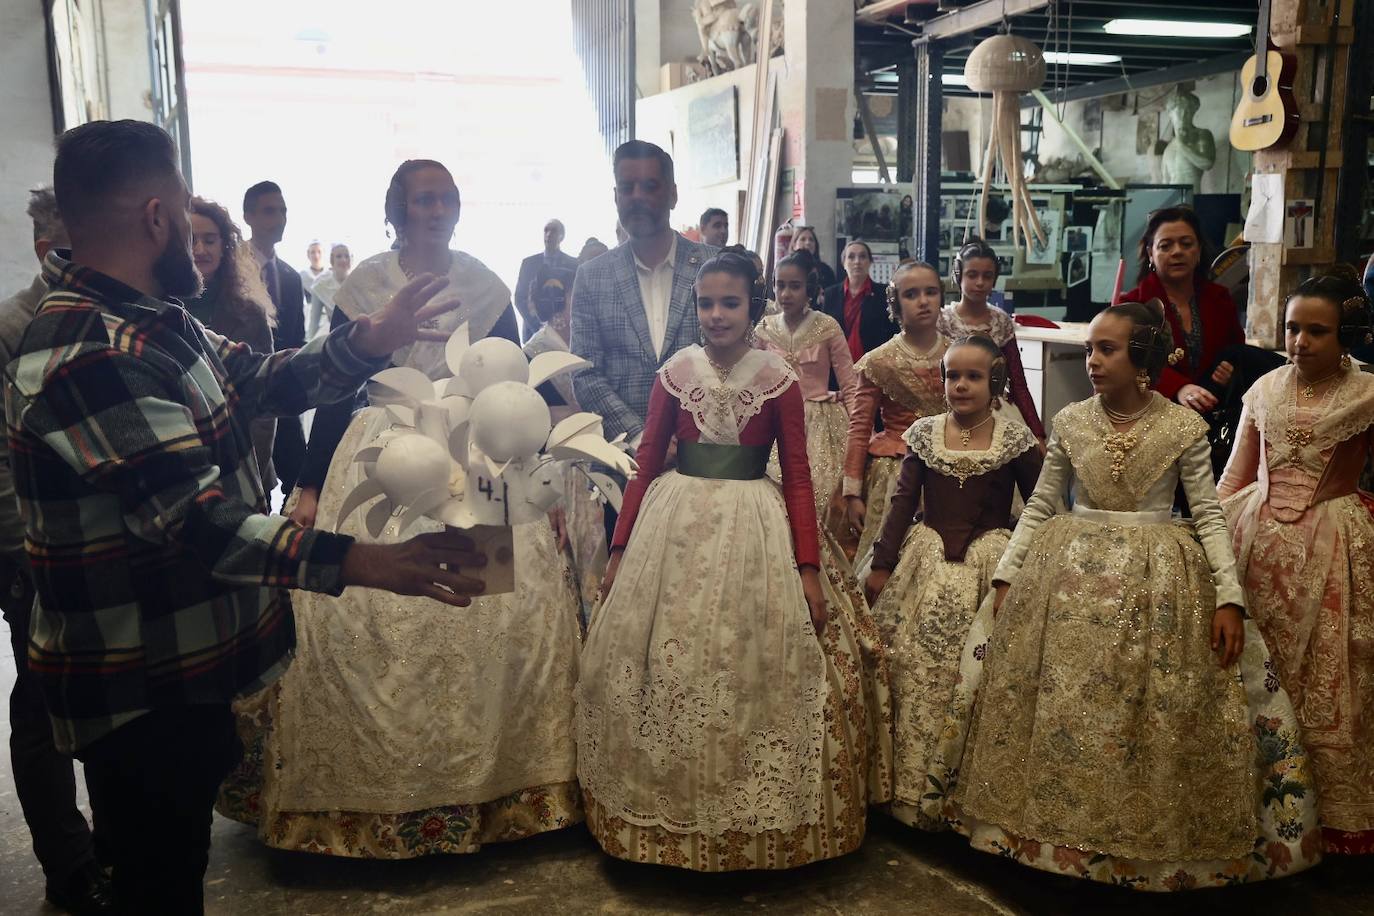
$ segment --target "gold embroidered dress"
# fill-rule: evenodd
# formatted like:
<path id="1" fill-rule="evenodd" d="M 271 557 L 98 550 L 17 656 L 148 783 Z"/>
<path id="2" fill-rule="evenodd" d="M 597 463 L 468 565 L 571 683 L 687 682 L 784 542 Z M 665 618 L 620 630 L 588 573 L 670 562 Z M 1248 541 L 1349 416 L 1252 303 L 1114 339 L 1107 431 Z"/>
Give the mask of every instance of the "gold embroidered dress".
<path id="1" fill-rule="evenodd" d="M 842 486 L 842 495 L 863 497 L 867 515 L 855 556 L 855 567 L 863 572 L 874 541 L 881 532 L 888 505 L 890 487 L 907 448 L 902 435 L 919 418 L 944 412 L 944 388 L 940 373 L 941 361 L 950 341 L 939 335 L 934 346 L 925 353 L 917 352 L 899 333 L 886 343 L 865 354 L 855 366 L 859 374 L 859 389 L 851 412 Z"/>
<path id="2" fill-rule="evenodd" d="M 837 494 L 842 476 L 850 415 L 858 390 L 858 379 L 843 331 L 836 320 L 823 312 L 808 309 L 795 331 L 789 328 L 782 313 L 765 316 L 756 328 L 758 345 L 782 356 L 797 374 L 804 402 L 807 450 L 818 519 L 825 528 L 830 505 Z M 770 465 L 770 476 L 780 479 L 775 455 Z M 839 388 L 838 392 L 829 390 L 832 371 Z"/>
<path id="3" fill-rule="evenodd" d="M 866 699 L 868 681 L 856 624 L 862 597 L 825 570 L 810 490 L 800 390 L 792 369 L 776 354 L 752 349 L 722 381 L 697 345 L 670 358 L 654 382 L 636 477 L 627 490 L 612 548 L 625 547 L 614 584 L 589 628 L 577 690 L 578 766 L 591 831 L 608 855 L 702 871 L 788 868 L 848 853 L 864 836 L 877 729 L 891 725 Z M 817 640 L 797 567 L 818 567 L 831 615 L 822 639 Z M 784 480 L 781 487 L 764 474 L 773 441 L 777 441 Z M 664 457 L 671 437 L 678 440 L 678 469 L 664 471 Z"/>
<path id="4" fill-rule="evenodd" d="M 1262 377 L 1246 395 L 1238 440 L 1219 487 L 1249 603 L 1248 608 L 1272 650 L 1284 688 L 1292 695 L 1305 746 L 1313 764 L 1319 809 L 1329 851 L 1359 854 L 1374 852 L 1374 522 L 1366 496 L 1356 488 L 1374 441 L 1374 376 L 1349 369 L 1319 399 L 1300 398 L 1296 368 L 1287 365 Z"/>
<path id="5" fill-rule="evenodd" d="M 990 590 L 993 573 L 1008 542 L 1012 496 L 1017 489 L 1028 499 L 1043 464 L 1032 432 L 1017 419 L 994 418 L 989 448 L 959 451 L 946 446 L 946 431 L 953 422 L 947 414 L 917 420 L 904 436 L 911 449 L 901 466 L 882 533 L 874 546 L 873 569 L 888 569 L 892 575 L 872 608 L 891 670 L 894 731 L 894 797 L 890 812 L 900 821 L 924 829 L 942 829 L 946 824 L 946 801 L 957 774 L 966 735 L 967 717 L 952 715 L 951 710 L 968 707 L 968 699 L 957 695 L 977 679 L 967 667 L 982 664 L 963 651 L 979 607 Z"/>
<path id="6" fill-rule="evenodd" d="M 1311 782 L 1294 715 L 1256 626 L 1246 621 L 1244 651 L 1237 666 L 1222 671 L 1210 646 L 1212 613 L 1222 604 L 1244 605 L 1226 527 L 1213 487 L 1205 424 L 1197 414 L 1155 395 L 1149 411 L 1126 434 L 1114 431 L 1097 397 L 1069 406 L 1057 415 L 1043 473 L 993 579 L 1011 583 L 987 644 L 967 647 L 986 656 L 953 811 L 975 847 L 1044 870 L 1151 891 L 1168 891 L 1281 877 L 1312 866 L 1322 855 Z M 1171 521 L 1172 496 L 1181 480 L 1194 516 L 1194 527 Z M 1069 497 L 1073 511 L 1057 511 Z"/>

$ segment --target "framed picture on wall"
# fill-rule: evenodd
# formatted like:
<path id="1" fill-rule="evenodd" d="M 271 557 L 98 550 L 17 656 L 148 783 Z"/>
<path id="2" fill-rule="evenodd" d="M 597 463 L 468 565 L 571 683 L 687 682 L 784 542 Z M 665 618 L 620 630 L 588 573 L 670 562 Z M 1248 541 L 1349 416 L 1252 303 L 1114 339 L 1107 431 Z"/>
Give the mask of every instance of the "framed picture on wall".
<path id="1" fill-rule="evenodd" d="M 693 100 L 688 107 L 688 131 L 687 144 L 691 179 L 694 186 L 703 187 L 739 180 L 738 104 L 736 87 L 730 87 L 724 91 Z"/>

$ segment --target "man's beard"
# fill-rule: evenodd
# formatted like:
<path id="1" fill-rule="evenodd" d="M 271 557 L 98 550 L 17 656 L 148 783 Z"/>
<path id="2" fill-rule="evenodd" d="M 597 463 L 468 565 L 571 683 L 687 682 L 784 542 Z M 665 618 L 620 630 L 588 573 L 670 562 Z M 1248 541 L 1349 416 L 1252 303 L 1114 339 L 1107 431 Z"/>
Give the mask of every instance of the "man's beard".
<path id="1" fill-rule="evenodd" d="M 196 268 L 191 254 L 184 244 L 178 244 L 179 240 L 177 236 L 173 235 L 153 265 L 153 274 L 161 287 L 163 296 L 184 299 L 199 297 L 204 289 L 204 281 Z"/>

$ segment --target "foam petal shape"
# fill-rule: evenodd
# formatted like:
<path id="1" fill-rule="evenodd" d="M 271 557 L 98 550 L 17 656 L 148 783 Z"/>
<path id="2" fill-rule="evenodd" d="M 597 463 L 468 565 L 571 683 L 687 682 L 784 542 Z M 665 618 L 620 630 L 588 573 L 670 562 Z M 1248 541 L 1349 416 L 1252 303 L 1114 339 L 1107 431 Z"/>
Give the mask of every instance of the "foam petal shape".
<path id="1" fill-rule="evenodd" d="M 417 403 L 435 398 L 434 386 L 426 374 L 412 367 L 391 367 L 372 376 L 370 381 L 404 395 L 407 399 Z"/>
<path id="2" fill-rule="evenodd" d="M 393 507 L 390 500 L 382 500 L 370 508 L 367 512 L 365 518 L 366 529 L 374 540 L 380 539 L 385 528 L 393 513 Z"/>
<path id="3" fill-rule="evenodd" d="M 463 355 L 470 345 L 470 331 L 466 321 L 457 327 L 451 335 L 445 346 L 445 358 L 447 366 L 456 380 L 459 375 L 459 369 Z"/>
<path id="4" fill-rule="evenodd" d="M 587 435 L 582 435 L 571 439 L 549 451 L 554 458 L 576 460 L 590 460 L 604 464 L 627 476 L 631 476 L 636 467 L 634 460 L 627 454 L 599 437 Z"/>
<path id="5" fill-rule="evenodd" d="M 569 352 L 549 351 L 535 356 L 530 362 L 529 378 L 527 384 L 531 387 L 536 387 L 553 377 L 592 366 L 590 362 Z"/>
<path id="6" fill-rule="evenodd" d="M 414 523 L 440 506 L 452 497 L 447 487 L 442 487 L 429 490 L 419 494 L 405 510 L 400 520 L 400 531 L 403 535 Z"/>
<path id="7" fill-rule="evenodd" d="M 413 428 L 415 424 L 415 412 L 412 408 L 399 404 L 389 404 L 384 408 L 395 424 Z"/>
<path id="8" fill-rule="evenodd" d="M 603 473 L 592 471 L 587 474 L 596 488 L 607 501 L 615 512 L 619 513 L 622 505 L 623 495 L 621 488 L 614 479 Z"/>
<path id="9" fill-rule="evenodd" d="M 548 438 L 547 443 L 547 448 L 553 448 L 576 436 L 587 434 L 601 437 L 602 419 L 597 413 L 580 412 L 571 415 L 555 425 Z"/>
<path id="10" fill-rule="evenodd" d="M 381 445 L 373 445 L 360 449 L 354 456 L 353 461 L 362 463 L 371 462 L 376 462 L 380 456 L 383 449 Z"/>
<path id="11" fill-rule="evenodd" d="M 377 481 L 369 478 L 362 481 L 345 498 L 341 506 L 336 523 L 335 532 L 340 529 L 347 518 L 361 506 L 370 500 L 383 494 L 383 489 Z"/>

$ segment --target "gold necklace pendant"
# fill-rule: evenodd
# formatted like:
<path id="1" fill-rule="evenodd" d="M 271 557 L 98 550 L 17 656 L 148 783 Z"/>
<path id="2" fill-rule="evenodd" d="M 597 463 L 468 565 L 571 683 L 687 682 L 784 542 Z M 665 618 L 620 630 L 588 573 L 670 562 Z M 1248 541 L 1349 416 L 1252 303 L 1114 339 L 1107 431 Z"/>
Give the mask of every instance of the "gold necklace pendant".
<path id="1" fill-rule="evenodd" d="M 1125 460 L 1129 451 L 1137 445 L 1138 441 L 1135 430 L 1125 432 L 1112 432 L 1106 437 L 1103 447 L 1105 451 L 1111 459 L 1110 470 L 1113 482 L 1120 482 L 1124 474 L 1125 466 Z"/>
<path id="2" fill-rule="evenodd" d="M 1313 433 L 1311 429 L 1290 426 L 1285 433 L 1285 438 L 1289 447 L 1288 462 L 1295 466 L 1300 465 L 1302 460 L 1302 450 L 1309 446 L 1313 440 Z"/>

